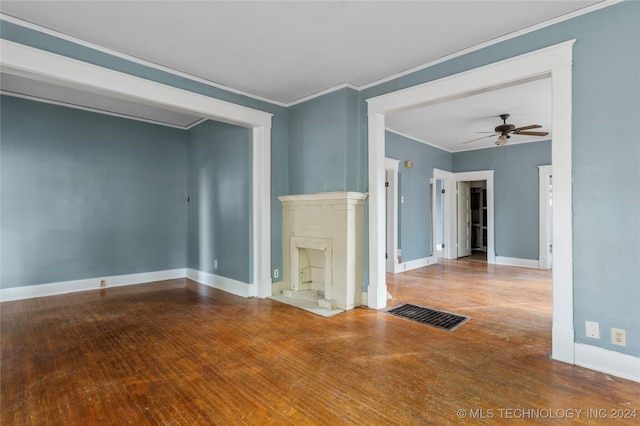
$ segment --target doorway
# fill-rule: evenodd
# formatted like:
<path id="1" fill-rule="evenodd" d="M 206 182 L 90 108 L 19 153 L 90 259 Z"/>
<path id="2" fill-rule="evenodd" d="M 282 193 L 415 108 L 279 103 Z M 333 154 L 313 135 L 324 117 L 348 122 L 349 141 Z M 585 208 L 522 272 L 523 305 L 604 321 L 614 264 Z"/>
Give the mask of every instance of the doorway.
<path id="1" fill-rule="evenodd" d="M 432 226 L 434 238 L 433 251 L 438 259 L 454 259 L 462 257 L 468 258 L 474 254 L 474 250 L 481 252 L 476 254 L 484 261 L 491 264 L 496 263 L 494 244 L 494 170 L 452 173 L 438 169 L 434 169 L 432 182 L 436 182 L 432 196 L 432 203 L 436 208 L 432 220 Z M 471 189 L 480 188 L 482 196 L 482 211 L 477 212 L 481 215 L 482 231 L 479 243 L 481 247 L 474 247 L 474 218 Z M 467 196 L 460 201 L 460 185 Z M 466 227 L 466 232 L 461 232 L 460 227 Z M 459 208 L 461 204 L 467 207 L 463 209 Z"/>
<path id="2" fill-rule="evenodd" d="M 433 102 L 442 102 L 455 97 L 461 97 L 507 85 L 518 84 L 547 74 L 551 79 L 553 103 L 552 116 L 553 139 L 552 152 L 554 171 L 554 231 L 553 238 L 554 246 L 552 358 L 574 364 L 573 283 L 572 199 L 572 142 L 571 138 L 572 126 L 571 114 L 572 104 L 572 49 L 575 39 L 566 42 L 474 69 L 373 98 L 367 99 L 368 109 L 369 246 L 369 270 L 368 305 L 376 310 L 386 306 L 386 290 L 384 257 L 384 178 L 385 115 L 411 109 Z M 488 239 L 488 246 L 494 242 Z M 490 252 L 487 261 L 491 263 Z"/>
<path id="3" fill-rule="evenodd" d="M 487 217 L 487 200 L 486 181 L 469 181 L 464 183 L 469 186 L 469 212 L 467 213 L 470 218 L 469 228 L 470 238 L 469 236 L 470 252 L 465 258 L 472 261 L 487 262 L 487 240 L 488 236 Z M 459 219 L 460 222 L 460 211 L 458 211 Z"/>

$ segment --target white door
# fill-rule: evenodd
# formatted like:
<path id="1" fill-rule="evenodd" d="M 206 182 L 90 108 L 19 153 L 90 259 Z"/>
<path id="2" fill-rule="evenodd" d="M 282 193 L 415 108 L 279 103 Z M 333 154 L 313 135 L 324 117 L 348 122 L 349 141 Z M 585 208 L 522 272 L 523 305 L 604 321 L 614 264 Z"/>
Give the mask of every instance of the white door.
<path id="1" fill-rule="evenodd" d="M 457 228 L 458 240 L 458 252 L 457 257 L 471 256 L 471 217 L 470 194 L 470 182 L 458 182 L 457 184 L 457 210 L 458 224 Z"/>

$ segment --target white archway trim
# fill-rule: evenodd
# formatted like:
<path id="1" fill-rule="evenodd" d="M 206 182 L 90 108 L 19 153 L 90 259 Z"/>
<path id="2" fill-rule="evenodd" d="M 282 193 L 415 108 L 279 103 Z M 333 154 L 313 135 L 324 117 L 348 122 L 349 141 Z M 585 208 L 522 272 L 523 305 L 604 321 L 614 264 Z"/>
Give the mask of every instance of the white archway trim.
<path id="1" fill-rule="evenodd" d="M 573 287 L 571 145 L 572 125 L 571 113 L 572 95 L 572 49 L 575 39 L 566 42 L 478 68 L 388 94 L 368 99 L 368 139 L 369 203 L 369 306 L 376 309 L 384 308 L 386 289 L 384 270 L 384 153 L 385 140 L 384 127 L 386 114 L 407 110 L 432 103 L 437 103 L 535 79 L 550 75 L 552 83 L 552 126 L 553 130 L 552 159 L 554 170 L 554 192 L 557 196 L 554 202 L 554 232 L 553 241 L 555 249 L 553 276 L 553 305 L 552 358 L 570 363 L 574 363 Z"/>
<path id="2" fill-rule="evenodd" d="M 2 72 L 104 95 L 139 103 L 200 116 L 210 119 L 244 127 L 253 128 L 253 165 L 252 206 L 253 228 L 253 277 L 246 295 L 266 297 L 271 294 L 270 252 L 271 234 L 270 212 L 271 208 L 270 164 L 271 160 L 271 126 L 272 114 L 184 90 L 155 82 L 2 39 L 0 45 L 2 52 L 0 65 Z"/>

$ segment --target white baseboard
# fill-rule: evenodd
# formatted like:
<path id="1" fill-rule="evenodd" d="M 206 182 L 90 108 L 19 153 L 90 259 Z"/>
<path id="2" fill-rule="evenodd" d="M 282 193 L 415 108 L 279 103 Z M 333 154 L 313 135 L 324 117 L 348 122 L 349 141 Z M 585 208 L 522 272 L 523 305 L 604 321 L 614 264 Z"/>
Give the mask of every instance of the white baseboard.
<path id="1" fill-rule="evenodd" d="M 254 297 L 257 295 L 256 284 L 249 284 L 231 279 L 206 272 L 205 272 L 189 268 L 186 271 L 186 277 L 199 283 L 211 287 L 222 290 L 241 297 Z"/>
<path id="2" fill-rule="evenodd" d="M 539 261 L 537 260 L 526 259 L 514 258 L 499 256 L 495 256 L 495 264 L 499 265 L 510 266 L 524 267 L 526 268 L 539 269 Z"/>
<path id="3" fill-rule="evenodd" d="M 638 357 L 586 344 L 575 343 L 575 364 L 587 368 L 616 376 L 637 382 L 640 382 L 640 358 Z"/>
<path id="4" fill-rule="evenodd" d="M 395 273 L 398 273 L 411 270 L 420 268 L 426 266 L 432 265 L 437 263 L 437 258 L 434 256 L 430 256 L 424 258 L 412 260 L 410 261 L 397 264 L 397 267 Z"/>
<path id="5" fill-rule="evenodd" d="M 105 280 L 106 284 L 106 288 L 138 284 L 180 278 L 185 278 L 185 271 L 184 267 L 179 269 L 112 276 L 43 284 L 0 289 L 0 301 L 5 302 L 63 294 L 83 291 L 100 289 L 100 281 Z"/>

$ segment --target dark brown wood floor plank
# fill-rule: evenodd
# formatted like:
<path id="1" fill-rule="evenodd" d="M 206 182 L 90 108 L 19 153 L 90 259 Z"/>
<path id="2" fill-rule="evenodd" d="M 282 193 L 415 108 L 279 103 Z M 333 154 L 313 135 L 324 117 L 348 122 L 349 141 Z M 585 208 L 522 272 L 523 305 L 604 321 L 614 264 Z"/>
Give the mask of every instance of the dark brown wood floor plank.
<path id="1" fill-rule="evenodd" d="M 551 273 L 468 261 L 447 261 L 441 264 L 387 277 L 391 307 L 407 302 L 468 316 L 472 319 L 450 333 L 362 307 L 327 319 L 271 300 L 241 298 L 182 279 L 0 304 L 0 382 L 1 425 L 137 425 L 374 424 L 395 425 L 420 424 L 501 423 L 510 420 L 500 418 L 500 409 L 640 409 L 640 384 L 551 360 Z M 459 419 L 458 410 L 493 410 L 494 419 Z M 585 412 L 574 424 L 603 424 L 600 419 L 588 419 Z M 566 419 L 546 419 L 546 423 L 566 424 Z M 634 425 L 638 419 L 615 422 Z"/>

